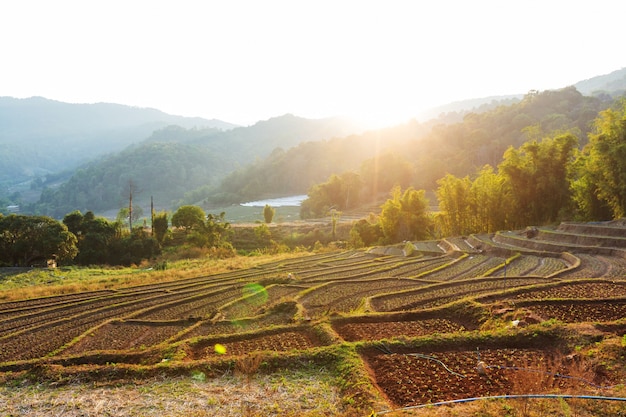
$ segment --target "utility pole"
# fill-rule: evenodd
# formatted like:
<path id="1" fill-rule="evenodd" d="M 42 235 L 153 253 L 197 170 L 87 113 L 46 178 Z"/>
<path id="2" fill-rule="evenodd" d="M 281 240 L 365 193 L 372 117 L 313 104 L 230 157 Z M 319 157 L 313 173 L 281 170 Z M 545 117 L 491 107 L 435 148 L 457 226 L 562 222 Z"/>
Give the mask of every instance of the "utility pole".
<path id="1" fill-rule="evenodd" d="M 132 215 L 133 211 L 132 206 L 132 181 L 129 181 L 129 225 L 131 235 L 132 233 Z"/>
<path id="2" fill-rule="evenodd" d="M 154 238 L 154 211 L 153 196 L 151 196 L 151 233 Z"/>

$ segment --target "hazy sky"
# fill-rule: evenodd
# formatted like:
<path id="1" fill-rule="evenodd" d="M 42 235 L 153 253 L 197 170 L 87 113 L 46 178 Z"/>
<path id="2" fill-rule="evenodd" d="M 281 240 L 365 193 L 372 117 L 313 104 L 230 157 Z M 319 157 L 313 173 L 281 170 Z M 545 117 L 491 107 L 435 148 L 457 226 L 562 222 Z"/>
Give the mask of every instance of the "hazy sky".
<path id="1" fill-rule="evenodd" d="M 356 117 L 376 123 L 404 121 L 423 109 L 461 99 L 559 88 L 625 67 L 624 21 L 626 2 L 622 0 L 566 1 L 536 0 L 329 1 L 213 0 L 105 0 L 0 0 L 0 96 L 26 97 L 39 96 L 62 101 L 82 103 L 107 102 L 156 108 L 172 114 L 213 118 L 245 125 L 287 113 L 310 118 L 340 115 Z"/>

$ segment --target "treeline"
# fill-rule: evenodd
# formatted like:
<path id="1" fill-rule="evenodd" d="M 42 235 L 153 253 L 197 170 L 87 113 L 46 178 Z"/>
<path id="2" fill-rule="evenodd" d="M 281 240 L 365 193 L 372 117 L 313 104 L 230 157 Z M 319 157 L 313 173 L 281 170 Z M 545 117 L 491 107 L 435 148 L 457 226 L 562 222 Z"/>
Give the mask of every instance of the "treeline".
<path id="1" fill-rule="evenodd" d="M 113 222 L 94 216 L 92 212 L 88 212 L 84 215 L 77 211 L 65 216 L 63 223 L 46 216 L 36 216 L 16 215 L 0 216 L 0 266 L 45 266 L 48 260 L 54 259 L 65 264 L 90 265 L 100 264 L 119 265 L 139 264 L 143 259 L 153 258 L 160 253 L 159 243 L 142 228 L 136 228 L 131 232 L 122 228 L 120 222 Z"/>
<path id="2" fill-rule="evenodd" d="M 595 221 L 623 217 L 626 212 L 626 99 L 620 99 L 610 108 L 601 112 L 593 123 L 587 144 L 580 151 L 577 147 L 579 139 L 571 133 L 563 133 L 529 141 L 518 148 L 510 148 L 505 152 L 502 160 L 495 171 L 491 166 L 485 166 L 472 181 L 468 176 L 461 178 L 449 175 L 439 181 L 438 196 L 442 229 L 445 234 L 462 234 L 474 232 L 486 232 L 552 223 L 565 219 Z"/>
<path id="3" fill-rule="evenodd" d="M 569 132 L 580 138 L 580 147 L 585 144 L 594 118 L 611 104 L 611 96 L 591 97 L 583 96 L 573 86 L 558 91 L 530 92 L 520 102 L 499 106 L 486 112 L 465 114 L 462 122 L 448 124 L 435 121 L 424 124 L 412 121 L 404 125 L 331 140 L 305 143 L 288 150 L 277 149 L 267 158 L 235 171 L 223 180 L 216 191 L 204 190 L 206 194 L 196 194 L 194 198 L 203 197 L 210 201 L 245 201 L 268 195 L 306 193 L 311 186 L 326 181 L 330 175 L 350 171 L 359 173 L 365 160 L 377 161 L 385 154 L 401 155 L 411 166 L 414 187 L 432 190 L 437 188 L 437 181 L 448 173 L 461 176 L 471 175 L 486 164 L 497 165 L 508 147 L 518 147 L 527 140 L 543 136 L 556 131 Z"/>
<path id="4" fill-rule="evenodd" d="M 169 228 L 170 219 L 166 212 L 156 213 L 152 216 L 152 227 L 141 226 L 130 229 L 122 220 L 110 221 L 105 218 L 96 216 L 90 211 L 84 214 L 77 210 L 65 215 L 61 222 L 46 216 L 32 216 L 12 214 L 7 216 L 0 215 L 0 266 L 45 266 L 48 260 L 54 259 L 67 265 L 124 265 L 139 264 L 144 260 L 154 260 L 166 245 L 189 245 L 201 248 L 210 247 L 232 256 L 233 249 L 230 243 L 230 224 L 224 220 L 225 212 L 219 215 L 207 214 L 198 206 L 182 206 L 171 217 L 171 223 L 176 233 Z"/>
<path id="5" fill-rule="evenodd" d="M 626 213 L 626 99 L 619 99 L 612 107 L 600 112 L 592 124 L 586 145 L 580 150 L 578 146 L 580 139 L 572 132 L 556 133 L 527 141 L 517 148 L 512 146 L 507 149 L 497 167 L 486 164 L 472 176 L 459 177 L 449 173 L 438 180 L 436 193 L 440 210 L 421 226 L 435 237 L 523 228 L 532 225 L 543 225 L 565 220 L 597 221 L 623 217 Z M 358 183 L 354 174 L 347 173 L 340 175 L 334 175 L 326 182 L 312 187 L 302 207 L 303 214 L 318 207 L 340 209 L 348 208 L 347 200 L 363 189 L 363 183 Z M 367 245 L 378 242 L 391 242 L 389 233 L 383 233 L 385 223 L 391 217 L 384 213 L 389 204 L 389 199 L 382 207 L 380 218 L 359 221 L 355 226 L 353 240 Z M 397 200 L 396 206 L 402 208 L 411 205 L 398 197 L 400 190 L 395 190 L 393 200 Z M 536 129 L 532 134 L 540 134 Z"/>

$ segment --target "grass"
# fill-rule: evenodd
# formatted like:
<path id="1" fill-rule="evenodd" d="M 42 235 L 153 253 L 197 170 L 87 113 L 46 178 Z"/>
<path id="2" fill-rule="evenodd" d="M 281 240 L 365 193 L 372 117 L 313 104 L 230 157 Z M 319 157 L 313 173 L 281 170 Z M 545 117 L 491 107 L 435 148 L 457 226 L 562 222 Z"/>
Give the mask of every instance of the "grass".
<path id="1" fill-rule="evenodd" d="M 61 415 L 69 417 L 90 415 L 129 416 L 204 416 L 208 415 L 231 416 L 299 416 L 342 415 L 341 397 L 335 385 L 333 376 L 323 369 L 304 370 L 280 370 L 270 375 L 242 376 L 227 374 L 217 378 L 200 378 L 193 372 L 187 376 L 165 379 L 155 378 L 150 380 L 119 384 L 82 383 L 78 381 L 65 385 L 21 383 L 16 386 L 0 385 L 0 408 L 5 416 L 20 415 L 38 416 Z"/>
<path id="2" fill-rule="evenodd" d="M 192 277 L 214 274 L 236 270 L 253 268 L 261 264 L 294 258 L 302 257 L 302 253 L 286 253 L 275 255 L 262 255 L 251 257 L 240 256 L 223 259 L 216 259 L 205 257 L 193 259 L 184 259 L 168 261 L 168 268 L 164 270 L 157 270 L 146 264 L 134 267 L 120 268 L 80 267 L 63 267 L 55 269 L 37 269 L 19 270 L 9 269 L 0 273 L 0 301 L 8 301 L 65 294 L 79 292 L 114 289 L 131 286 L 171 281 Z"/>

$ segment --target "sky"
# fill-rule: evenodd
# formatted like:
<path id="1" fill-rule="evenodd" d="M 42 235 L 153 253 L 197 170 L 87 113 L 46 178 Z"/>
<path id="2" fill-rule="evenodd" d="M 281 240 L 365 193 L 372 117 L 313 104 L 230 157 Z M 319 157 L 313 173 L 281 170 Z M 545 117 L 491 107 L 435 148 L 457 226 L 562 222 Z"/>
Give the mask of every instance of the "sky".
<path id="1" fill-rule="evenodd" d="M 106 102 L 158 109 L 171 114 L 220 120 L 245 125 L 289 113 L 308 118 L 347 116 L 375 127 L 404 122 L 429 108 L 464 99 L 557 89 L 626 67 L 623 29 L 626 4 L 623 0 L 566 1 L 556 0 L 435 0 L 431 1 L 273 0 L 74 0 L 0 0 L 0 95 L 22 98 L 37 96 L 72 103 Z"/>

